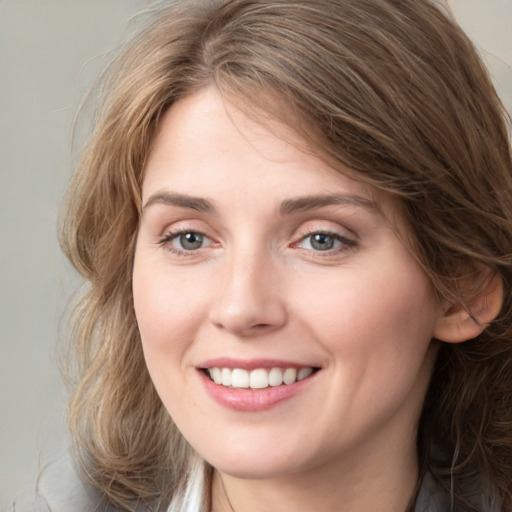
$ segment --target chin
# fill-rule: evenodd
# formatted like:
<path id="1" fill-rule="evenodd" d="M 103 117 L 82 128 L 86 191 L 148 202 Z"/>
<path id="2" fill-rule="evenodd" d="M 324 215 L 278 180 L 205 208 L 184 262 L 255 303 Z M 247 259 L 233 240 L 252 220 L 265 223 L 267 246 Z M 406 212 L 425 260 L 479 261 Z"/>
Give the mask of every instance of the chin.
<path id="1" fill-rule="evenodd" d="M 261 480 L 279 478 L 298 472 L 299 468 L 295 465 L 291 467 L 291 460 L 289 460 L 284 464 L 276 464 L 275 461 L 268 461 L 255 464 L 250 461 L 242 463 L 240 461 L 229 463 L 231 462 L 222 462 L 216 465 L 212 464 L 213 467 L 220 472 L 236 478 L 251 480 Z"/>
<path id="2" fill-rule="evenodd" d="M 235 453 L 218 453 L 214 454 L 210 457 L 205 457 L 209 464 L 220 472 L 237 478 L 246 479 L 270 479 L 283 477 L 312 469 L 322 462 L 313 460 L 307 460 L 306 455 L 300 447 L 276 453 L 275 447 L 264 451 L 260 450 L 255 454 L 253 449 L 249 453 L 239 450 Z"/>

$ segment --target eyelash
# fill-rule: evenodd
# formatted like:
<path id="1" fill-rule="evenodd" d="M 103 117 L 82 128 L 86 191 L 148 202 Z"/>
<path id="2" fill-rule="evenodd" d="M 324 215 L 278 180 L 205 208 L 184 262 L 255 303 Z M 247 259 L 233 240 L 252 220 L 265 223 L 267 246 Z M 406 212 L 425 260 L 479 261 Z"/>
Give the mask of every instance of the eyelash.
<path id="1" fill-rule="evenodd" d="M 335 232 L 327 230 L 308 230 L 306 233 L 302 234 L 298 242 L 293 243 L 291 247 L 299 247 L 307 239 L 317 235 L 328 237 L 340 243 L 339 247 L 324 250 L 305 249 L 314 253 L 315 257 L 329 257 L 349 250 L 358 246 L 355 240 L 345 237 Z"/>
<path id="2" fill-rule="evenodd" d="M 299 248 L 307 239 L 317 235 L 331 238 L 340 244 L 338 247 L 331 248 L 324 250 L 304 249 L 313 253 L 317 257 L 329 257 L 346 251 L 357 246 L 357 241 L 347 238 L 337 233 L 326 230 L 311 230 L 301 235 L 300 239 L 290 246 L 294 248 Z M 214 243 L 205 233 L 194 229 L 188 229 L 184 228 L 169 232 L 159 240 L 158 244 L 173 253 L 179 256 L 192 256 L 205 247 L 186 250 L 175 247 L 172 242 L 182 235 L 193 234 L 204 238 Z M 313 244 L 310 241 L 310 246 Z"/>
<path id="3" fill-rule="evenodd" d="M 171 243 L 177 238 L 182 235 L 192 234 L 200 236 L 204 238 L 213 242 L 207 235 L 202 232 L 195 229 L 190 229 L 184 228 L 172 231 L 171 231 L 164 235 L 158 242 L 159 245 L 165 248 L 169 251 L 179 256 L 188 256 L 196 254 L 200 250 L 204 248 L 202 247 L 196 249 L 184 250 L 176 247 Z"/>

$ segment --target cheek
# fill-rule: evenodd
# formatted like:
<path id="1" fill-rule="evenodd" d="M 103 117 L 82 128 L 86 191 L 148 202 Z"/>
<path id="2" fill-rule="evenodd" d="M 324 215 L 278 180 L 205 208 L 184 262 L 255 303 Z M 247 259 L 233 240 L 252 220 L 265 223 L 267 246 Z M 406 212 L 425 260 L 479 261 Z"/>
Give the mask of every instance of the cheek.
<path id="1" fill-rule="evenodd" d="M 162 401 L 172 416 L 186 407 L 192 406 L 194 395 L 187 390 L 187 383 L 182 380 L 187 366 L 187 353 L 204 318 L 201 297 L 194 283 L 182 276 L 183 273 L 170 274 L 169 269 L 163 267 L 156 262 L 152 264 L 135 257 L 133 276 L 133 287 L 134 307 L 142 343 L 145 361 L 153 383 Z"/>
<path id="2" fill-rule="evenodd" d="M 179 359 L 185 351 L 193 338 L 193 334 L 204 319 L 204 311 L 201 293 L 196 283 L 187 278 L 186 273 L 176 272 L 172 274 L 165 268 L 161 269 L 158 263 L 152 264 L 142 263 L 136 256 L 133 274 L 133 292 L 135 313 L 146 359 L 150 372 L 153 366 L 160 366 L 161 356 L 165 356 L 167 362 L 180 363 Z"/>
<path id="3" fill-rule="evenodd" d="M 397 411 L 414 411 L 408 417 L 408 422 L 420 414 L 421 406 L 430 378 L 435 358 L 435 350 L 431 343 L 437 308 L 431 286 L 422 274 L 412 272 L 402 279 L 399 275 L 392 279 L 385 278 L 381 275 L 371 275 L 343 280 L 346 286 L 326 287 L 325 293 L 309 304 L 310 324 L 315 330 L 314 335 L 330 355 L 331 384 L 324 398 L 325 407 L 337 412 L 337 425 L 344 424 L 353 432 L 366 432 L 377 424 L 397 415 Z"/>
<path id="4" fill-rule="evenodd" d="M 303 293 L 300 298 L 301 317 L 306 318 L 315 336 L 333 356 L 344 365 L 350 360 L 350 367 L 361 374 L 373 368 L 381 374 L 386 373 L 391 377 L 411 370 L 411 376 L 421 363 L 431 342 L 439 310 L 431 284 L 420 270 L 406 261 L 403 265 L 395 263 L 400 259 L 394 258 L 390 269 L 381 261 L 379 267 L 374 270 L 368 265 L 357 272 L 348 272 L 337 279 L 316 280 L 317 289 L 323 292 L 310 295 Z"/>

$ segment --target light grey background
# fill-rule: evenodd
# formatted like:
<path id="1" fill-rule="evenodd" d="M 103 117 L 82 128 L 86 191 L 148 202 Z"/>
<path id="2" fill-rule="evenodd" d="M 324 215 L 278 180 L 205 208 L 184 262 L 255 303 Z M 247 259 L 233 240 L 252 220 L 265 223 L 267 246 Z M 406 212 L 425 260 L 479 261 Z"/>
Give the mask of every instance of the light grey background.
<path id="1" fill-rule="evenodd" d="M 34 481 L 40 461 L 46 461 L 67 444 L 64 424 L 65 392 L 57 370 L 55 344 L 59 335 L 59 322 L 74 285 L 73 274 L 60 254 L 56 238 L 56 227 L 59 204 L 71 171 L 71 134 L 72 120 L 80 99 L 102 63 L 100 56 L 117 43 L 131 15 L 144 5 L 144 0 L 0 0 L 0 347 L 0 510 L 20 490 Z M 512 108 L 512 38 L 509 34 L 512 20 L 512 0 L 452 0 L 451 4 L 460 22 L 483 50 L 506 105 Z"/>
<path id="2" fill-rule="evenodd" d="M 60 253 L 56 238 L 57 216 L 62 195 L 70 176 L 72 120 L 80 100 L 102 63 L 101 56 L 117 43 L 131 15 L 143 5 L 143 0 L 111 0 L 103 1 L 81 0 L 0 0 L 0 347 L 0 509 L 25 485 L 34 482 L 39 460 L 45 461 L 66 444 L 64 422 L 65 394 L 57 369 L 55 348 L 61 316 L 73 286 L 73 275 Z"/>

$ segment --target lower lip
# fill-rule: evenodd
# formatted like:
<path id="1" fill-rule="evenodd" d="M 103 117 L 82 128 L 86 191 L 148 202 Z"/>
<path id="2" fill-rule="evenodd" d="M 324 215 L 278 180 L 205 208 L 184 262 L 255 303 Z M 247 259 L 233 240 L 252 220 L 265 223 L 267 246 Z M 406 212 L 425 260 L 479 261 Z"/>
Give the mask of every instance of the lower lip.
<path id="1" fill-rule="evenodd" d="M 202 382 L 208 395 L 217 403 L 225 407 L 235 410 L 247 412 L 256 412 L 270 409 L 280 403 L 292 398 L 296 395 L 304 390 L 312 381 L 316 373 L 305 379 L 289 385 L 283 385 L 261 389 L 229 388 L 215 383 L 205 375 L 203 371 L 199 371 Z"/>

